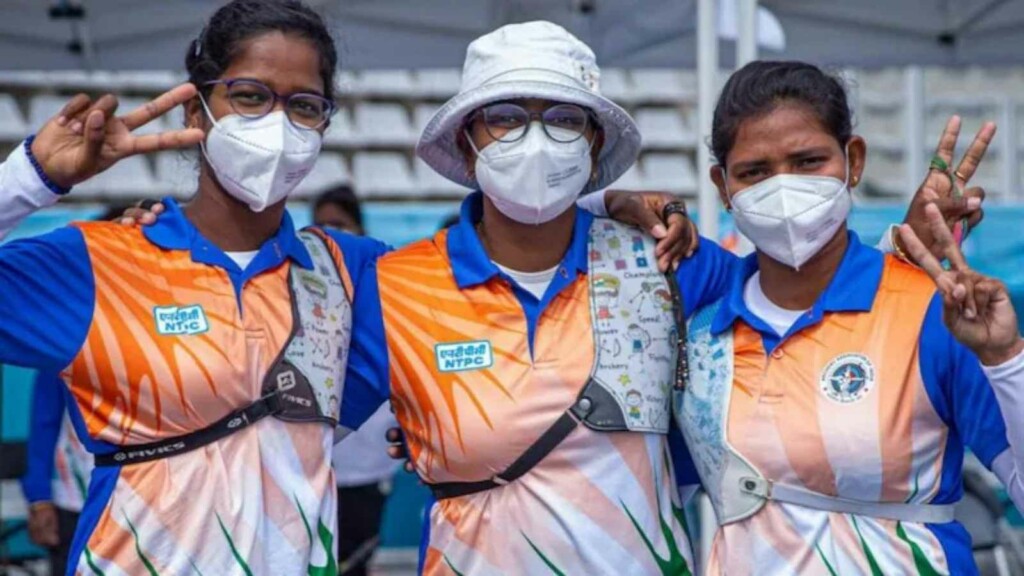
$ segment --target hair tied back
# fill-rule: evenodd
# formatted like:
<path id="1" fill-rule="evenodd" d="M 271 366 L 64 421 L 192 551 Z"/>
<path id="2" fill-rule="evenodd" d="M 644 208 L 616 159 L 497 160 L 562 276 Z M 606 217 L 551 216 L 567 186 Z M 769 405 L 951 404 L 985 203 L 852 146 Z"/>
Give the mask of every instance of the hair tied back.
<path id="1" fill-rule="evenodd" d="M 204 25 L 195 41 L 194 54 L 195 57 L 199 57 L 202 53 L 202 49 L 205 33 L 206 35 L 206 26 Z"/>

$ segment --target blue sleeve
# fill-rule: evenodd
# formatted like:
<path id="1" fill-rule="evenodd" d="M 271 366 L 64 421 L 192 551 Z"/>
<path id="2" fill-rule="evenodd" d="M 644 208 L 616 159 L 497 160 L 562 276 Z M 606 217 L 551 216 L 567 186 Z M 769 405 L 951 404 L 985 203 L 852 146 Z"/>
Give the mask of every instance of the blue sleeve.
<path id="1" fill-rule="evenodd" d="M 362 425 L 390 396 L 390 378 L 388 366 L 388 356 L 375 262 L 371 262 L 362 270 L 353 302 L 353 328 L 342 403 L 340 425 L 354 430 Z"/>
<path id="2" fill-rule="evenodd" d="M 708 238 L 701 237 L 700 245 L 692 257 L 682 260 L 675 274 L 682 293 L 684 312 L 687 317 L 697 310 L 720 299 L 724 296 L 730 284 L 730 279 L 735 268 L 742 260 Z"/>
<path id="3" fill-rule="evenodd" d="M 27 447 L 27 471 L 20 481 L 26 499 L 31 503 L 52 500 L 52 480 L 54 473 L 55 452 L 65 407 L 63 389 L 64 384 L 55 373 L 39 373 L 36 377 L 33 391 Z"/>
<path id="4" fill-rule="evenodd" d="M 970 350 L 955 340 L 942 321 L 942 297 L 937 294 L 930 304 L 921 330 L 919 350 L 919 359 L 922 377 L 930 399 L 938 414 L 965 446 L 969 447 L 987 468 L 995 458 L 1009 447 L 1005 424 L 993 390 L 982 370 L 978 359 Z"/>
<path id="5" fill-rule="evenodd" d="M 89 256 L 82 233 L 76 228 L 66 227 L 41 236 L 15 241 L 0 247 L 0 362 L 57 373 L 66 367 L 76 356 L 85 340 L 92 320 L 95 296 L 95 284 Z"/>
<path id="6" fill-rule="evenodd" d="M 674 422 L 670 426 L 668 438 L 669 448 L 677 486 L 700 485 L 700 479 L 684 438 Z"/>
<path id="7" fill-rule="evenodd" d="M 390 246 L 376 239 L 352 234 L 334 229 L 320 228 L 338 244 L 341 249 L 345 265 L 351 278 L 354 290 L 359 286 L 361 274 L 382 255 L 393 250 Z"/>

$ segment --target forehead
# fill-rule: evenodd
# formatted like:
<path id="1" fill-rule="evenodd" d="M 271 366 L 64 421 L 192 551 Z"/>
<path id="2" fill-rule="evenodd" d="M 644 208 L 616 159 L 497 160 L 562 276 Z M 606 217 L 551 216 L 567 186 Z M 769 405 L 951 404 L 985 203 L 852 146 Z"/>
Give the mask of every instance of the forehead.
<path id="1" fill-rule="evenodd" d="M 242 42 L 223 76 L 230 78 L 240 77 L 260 80 L 278 92 L 309 91 L 324 93 L 324 87 L 320 72 L 320 56 L 314 44 L 310 41 L 295 35 L 274 31 L 252 37 Z"/>
<path id="2" fill-rule="evenodd" d="M 742 121 L 738 128 L 733 146 L 728 158 L 729 163 L 776 157 L 784 157 L 793 152 L 806 148 L 833 145 L 838 147 L 838 143 L 811 108 L 799 104 L 781 103 L 768 112 Z"/>

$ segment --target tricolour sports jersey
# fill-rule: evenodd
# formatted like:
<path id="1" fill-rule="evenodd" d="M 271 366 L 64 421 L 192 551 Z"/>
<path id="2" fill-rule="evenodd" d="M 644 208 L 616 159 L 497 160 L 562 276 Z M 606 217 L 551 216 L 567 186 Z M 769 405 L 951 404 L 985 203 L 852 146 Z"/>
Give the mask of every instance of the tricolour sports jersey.
<path id="1" fill-rule="evenodd" d="M 833 280 L 812 309 L 781 337 L 749 311 L 743 301 L 743 285 L 756 269 L 756 256 L 746 260 L 711 324 L 712 333 L 733 330 L 734 370 L 727 416 L 727 440 L 769 480 L 847 499 L 874 502 L 946 504 L 959 500 L 962 490 L 960 475 L 965 443 L 987 465 L 1008 447 L 1003 420 L 993 394 L 974 356 L 955 341 L 941 322 L 941 301 L 934 294 L 934 284 L 923 272 L 861 244 L 851 232 L 849 248 Z M 712 574 L 975 574 L 969 536 L 959 523 L 923 524 L 822 511 L 771 501 L 753 516 L 721 527 L 716 534 L 708 572 Z"/>
<path id="2" fill-rule="evenodd" d="M 197 232 L 172 200 L 166 200 L 167 211 L 155 225 L 140 229 L 105 223 L 83 223 L 37 238 L 14 242 L 0 249 L 0 281 L 5 297 L 0 305 L 0 361 L 61 370 L 72 399 L 70 413 L 84 444 L 94 453 L 110 452 L 117 446 L 150 443 L 195 431 L 258 399 L 265 374 L 292 333 L 293 319 L 287 282 L 290 266 L 312 267 L 313 262 L 286 215 L 278 233 L 266 242 L 245 271 Z M 273 574 L 279 576 L 335 573 L 335 487 L 329 459 L 334 430 L 322 424 L 291 423 L 269 418 L 214 443 L 167 459 L 95 470 L 73 546 L 71 564 L 79 574 Z M 340 234 L 329 243 L 349 290 L 358 277 L 345 278 L 384 250 L 379 244 Z"/>
<path id="3" fill-rule="evenodd" d="M 26 474 L 21 481 L 26 499 L 30 502 L 50 502 L 65 511 L 80 512 L 84 503 L 90 476 L 93 468 L 93 458 L 78 438 L 66 407 L 65 396 L 65 386 L 58 375 L 44 372 L 37 375 L 34 385 L 27 450 L 28 454 L 28 465 Z"/>
<path id="4" fill-rule="evenodd" d="M 93 468 L 93 457 L 85 448 L 76 433 L 69 414 L 65 411 L 61 418 L 59 435 L 54 455 L 53 503 L 63 509 L 79 512 L 84 505 L 89 481 Z"/>
<path id="5" fill-rule="evenodd" d="M 367 273 L 358 291 L 357 301 L 368 307 L 379 297 L 384 323 L 372 327 L 356 319 L 352 343 L 372 351 L 373 365 L 362 366 L 370 380 L 383 373 L 390 382 L 390 395 L 419 474 L 429 482 L 482 480 L 505 470 L 573 403 L 591 372 L 594 358 L 587 262 L 587 234 L 593 216 L 578 212 L 571 244 L 543 298 L 537 299 L 491 263 L 473 227 L 480 218 L 482 198 L 478 192 L 465 201 L 460 225 L 384 257 L 377 265 L 376 284 Z M 509 484 L 488 491 L 442 500 L 431 508 L 423 571 L 427 574 L 687 574 L 694 567 L 672 466 L 686 459 L 685 450 L 674 454 L 665 435 L 627 432 L 603 433 L 580 426 L 529 472 Z M 688 310 L 722 290 L 732 258 L 709 242 L 679 270 Z M 342 423 L 372 409 L 376 403 L 347 392 Z"/>

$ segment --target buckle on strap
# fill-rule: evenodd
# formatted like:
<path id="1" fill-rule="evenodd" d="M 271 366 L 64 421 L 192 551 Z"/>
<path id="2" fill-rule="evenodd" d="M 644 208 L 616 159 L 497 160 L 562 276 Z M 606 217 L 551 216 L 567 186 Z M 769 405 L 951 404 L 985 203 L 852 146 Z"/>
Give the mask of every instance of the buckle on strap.
<path id="1" fill-rule="evenodd" d="M 772 500 L 772 491 L 773 483 L 770 479 L 747 476 L 740 478 L 739 482 L 741 492 L 755 496 L 767 500 Z"/>

